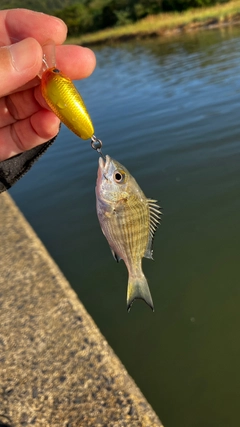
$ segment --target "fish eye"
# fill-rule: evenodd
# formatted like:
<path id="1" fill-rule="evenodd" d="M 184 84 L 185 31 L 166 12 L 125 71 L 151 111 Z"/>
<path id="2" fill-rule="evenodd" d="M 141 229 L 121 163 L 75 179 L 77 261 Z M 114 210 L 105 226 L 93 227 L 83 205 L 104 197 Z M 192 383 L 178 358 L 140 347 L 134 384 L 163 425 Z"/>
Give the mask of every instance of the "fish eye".
<path id="1" fill-rule="evenodd" d="M 57 74 L 60 73 L 60 70 L 56 68 L 55 68 L 51 71 L 54 71 L 52 72 Z"/>
<path id="2" fill-rule="evenodd" d="M 124 171 L 120 171 L 119 170 L 115 171 L 114 175 L 114 179 L 116 183 L 123 183 L 125 180 L 125 175 Z"/>

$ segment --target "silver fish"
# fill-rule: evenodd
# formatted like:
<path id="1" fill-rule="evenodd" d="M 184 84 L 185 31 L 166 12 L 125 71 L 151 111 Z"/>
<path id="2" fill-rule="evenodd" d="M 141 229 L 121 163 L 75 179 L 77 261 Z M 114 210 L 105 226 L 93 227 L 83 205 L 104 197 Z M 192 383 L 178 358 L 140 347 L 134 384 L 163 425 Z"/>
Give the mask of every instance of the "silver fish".
<path id="1" fill-rule="evenodd" d="M 153 251 L 152 247 L 154 235 L 160 220 L 160 207 L 156 204 L 156 200 L 147 199 L 135 180 L 124 166 L 112 159 L 107 154 L 105 163 L 102 158 L 99 158 L 99 164 L 96 188 L 97 213 L 101 228 L 110 246 L 113 255 L 116 261 L 124 260 L 129 274 L 127 296 L 127 310 L 129 311 L 134 300 L 137 299 L 142 299 L 154 310 L 152 298 L 147 281 L 142 271 L 142 257 L 153 259 Z"/>

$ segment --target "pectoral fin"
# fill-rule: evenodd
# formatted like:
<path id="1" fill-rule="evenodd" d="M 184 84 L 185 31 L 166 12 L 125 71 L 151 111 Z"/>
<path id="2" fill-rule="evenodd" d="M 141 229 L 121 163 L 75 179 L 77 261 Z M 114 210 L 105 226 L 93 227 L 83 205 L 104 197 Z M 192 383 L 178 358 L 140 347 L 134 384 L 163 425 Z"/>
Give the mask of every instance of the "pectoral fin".
<path id="1" fill-rule="evenodd" d="M 112 254 L 115 260 L 115 261 L 120 262 L 121 259 L 114 250 L 110 247 Z"/>

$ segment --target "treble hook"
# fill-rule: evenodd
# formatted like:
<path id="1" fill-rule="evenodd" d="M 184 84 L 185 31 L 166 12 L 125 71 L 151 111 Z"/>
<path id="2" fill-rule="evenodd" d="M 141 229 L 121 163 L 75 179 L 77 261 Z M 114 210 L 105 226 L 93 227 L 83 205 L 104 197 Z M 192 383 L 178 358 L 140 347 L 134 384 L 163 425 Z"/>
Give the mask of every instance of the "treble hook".
<path id="1" fill-rule="evenodd" d="M 94 135 L 92 135 L 91 140 L 91 147 L 95 150 L 101 155 L 104 160 L 106 160 L 105 156 L 103 154 L 101 148 L 102 150 L 102 145 L 103 145 L 102 141 L 99 139 Z"/>

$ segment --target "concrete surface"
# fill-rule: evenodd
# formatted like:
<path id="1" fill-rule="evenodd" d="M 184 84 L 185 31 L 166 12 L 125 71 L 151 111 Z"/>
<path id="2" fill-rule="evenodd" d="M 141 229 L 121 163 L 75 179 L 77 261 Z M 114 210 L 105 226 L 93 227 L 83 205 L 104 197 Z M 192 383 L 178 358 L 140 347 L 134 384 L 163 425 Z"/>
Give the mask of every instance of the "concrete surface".
<path id="1" fill-rule="evenodd" d="M 157 427 L 162 425 L 158 418 L 101 334 L 65 278 L 20 212 L 8 194 L 0 194 L 0 384 L 0 426 L 21 427 L 25 426 L 46 427 Z"/>

